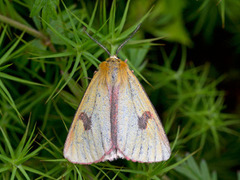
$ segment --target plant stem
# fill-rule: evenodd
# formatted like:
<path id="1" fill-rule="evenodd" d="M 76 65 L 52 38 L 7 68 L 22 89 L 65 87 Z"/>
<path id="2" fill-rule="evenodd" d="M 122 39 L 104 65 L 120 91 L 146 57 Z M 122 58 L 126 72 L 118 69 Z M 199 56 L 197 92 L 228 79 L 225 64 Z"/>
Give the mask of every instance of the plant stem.
<path id="1" fill-rule="evenodd" d="M 0 21 L 4 23 L 9 24 L 9 25 L 21 30 L 26 32 L 30 34 L 43 40 L 44 41 L 48 41 L 48 39 L 45 35 L 38 31 L 32 28 L 18 22 L 12 19 L 7 17 L 0 14 Z"/>
<path id="2" fill-rule="evenodd" d="M 18 22 L 12 19 L 7 17 L 0 14 L 0 22 L 2 22 L 10 25 L 11 26 L 26 32 L 29 34 L 30 34 L 36 37 L 41 39 L 44 43 L 45 45 L 49 47 L 51 51 L 56 52 L 56 50 L 52 44 L 49 38 L 39 31 L 36 30 L 32 28 Z"/>

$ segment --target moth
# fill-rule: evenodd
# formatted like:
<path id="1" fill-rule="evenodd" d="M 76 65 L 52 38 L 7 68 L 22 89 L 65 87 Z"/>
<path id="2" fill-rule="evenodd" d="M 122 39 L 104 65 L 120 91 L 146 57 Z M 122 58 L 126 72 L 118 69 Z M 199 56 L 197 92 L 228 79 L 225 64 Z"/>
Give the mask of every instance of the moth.
<path id="1" fill-rule="evenodd" d="M 121 60 L 115 55 L 111 56 L 108 50 L 92 37 L 85 31 L 89 37 L 106 50 L 110 57 L 99 65 L 99 69 L 94 75 L 84 95 L 75 115 L 64 146 L 64 157 L 73 163 L 82 164 L 90 164 L 108 160 L 111 161 L 118 158 L 124 158 L 136 162 L 144 162 L 149 163 L 163 161 L 169 159 L 171 152 L 169 143 L 159 118 L 154 108 L 140 83 L 128 66 L 126 62 Z M 140 26 L 140 24 L 126 41 L 119 47 L 116 54 L 137 31 Z"/>

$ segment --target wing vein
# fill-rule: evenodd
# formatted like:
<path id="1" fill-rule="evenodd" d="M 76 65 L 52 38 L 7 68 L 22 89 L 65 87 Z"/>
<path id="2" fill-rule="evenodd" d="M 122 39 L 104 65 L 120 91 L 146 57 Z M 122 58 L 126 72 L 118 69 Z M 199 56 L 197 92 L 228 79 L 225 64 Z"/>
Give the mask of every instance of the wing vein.
<path id="1" fill-rule="evenodd" d="M 94 105 L 93 110 L 91 116 L 92 118 L 92 116 L 95 112 L 97 109 L 95 108 L 97 104 L 96 101 L 97 103 L 98 93 L 96 95 L 96 97 L 94 101 Z M 96 153 L 97 156 L 99 156 L 98 152 L 101 152 L 96 150 L 98 149 L 95 148 L 96 146 L 97 148 L 96 143 L 95 139 L 97 138 L 94 138 L 92 139 L 94 144 L 94 149 Z M 99 140 L 98 138 L 98 142 L 102 142 L 101 145 L 103 149 L 103 146 L 102 145 L 103 141 L 102 136 L 98 136 Z M 98 123 L 98 129 L 99 127 L 98 131 L 100 131 L 102 135 L 102 130 L 101 123 Z M 96 92 L 97 92 L 99 92 L 99 83 L 98 83 Z M 95 137 L 93 132 L 91 128 L 92 136 L 93 137 Z M 97 158 L 92 158 L 95 159 Z M 104 152 L 104 149 L 103 150 Z"/>
<path id="2" fill-rule="evenodd" d="M 130 79 L 129 80 L 130 76 L 128 73 L 128 82 L 130 89 L 131 100 L 130 103 L 131 101 L 136 115 L 137 116 L 137 120 L 138 122 L 138 117 L 139 119 L 135 105 L 133 102 L 134 102 L 133 99 L 133 95 L 134 97 L 132 89 L 134 88 L 131 86 Z M 133 142 L 135 143 L 133 148 L 131 154 L 133 157 L 134 150 L 138 144 L 136 141 L 140 132 L 139 133 L 139 128 L 137 128 L 136 137 L 135 135 L 135 140 Z M 142 132 L 141 135 L 142 137 Z M 139 153 L 140 155 L 140 150 Z M 142 141 L 142 138 L 141 139 Z"/>

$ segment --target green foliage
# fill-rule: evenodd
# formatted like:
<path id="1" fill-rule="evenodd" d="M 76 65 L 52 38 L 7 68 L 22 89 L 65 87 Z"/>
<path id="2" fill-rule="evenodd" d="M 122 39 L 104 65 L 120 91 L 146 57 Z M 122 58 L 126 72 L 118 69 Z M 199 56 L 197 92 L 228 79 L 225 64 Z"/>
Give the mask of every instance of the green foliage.
<path id="1" fill-rule="evenodd" d="M 5 146 L 5 151 L 3 147 L 0 148 L 1 152 L 0 158 L 3 163 L 1 166 L 0 170 L 2 174 L 2 178 L 7 180 L 9 175 L 11 180 L 12 179 L 16 179 L 14 178 L 21 179 L 22 174 L 25 179 L 31 179 L 28 173 L 32 173 L 43 176 L 43 177 L 52 178 L 46 174 L 43 173 L 35 168 L 31 168 L 30 164 L 34 163 L 34 159 L 39 151 L 46 145 L 46 143 L 38 147 L 31 151 L 30 150 L 35 139 L 33 135 L 35 131 L 35 126 L 32 130 L 32 132 L 29 136 L 28 135 L 29 128 L 29 124 L 28 124 L 21 140 L 19 138 L 19 143 L 17 147 L 12 146 L 9 138 L 4 130 L 0 127 L 6 147 Z M 27 161 L 29 165 L 25 165 L 24 165 L 26 161 Z"/>
<path id="2" fill-rule="evenodd" d="M 0 0 L 0 132 L 0 179 L 162 179 L 166 178 L 175 179 L 217 179 L 217 177 L 235 177 L 240 175 L 230 170 L 238 166 L 239 147 L 232 146 L 228 155 L 224 155 L 225 148 L 239 141 L 239 116 L 224 111 L 224 92 L 217 87 L 228 75 L 221 76 L 215 75 L 211 63 L 195 66 L 187 57 L 189 47 L 194 45 L 193 35 L 202 34 L 209 42 L 219 24 L 233 34 L 234 47 L 239 50 L 239 26 L 233 23 L 240 20 L 238 9 L 240 5 L 238 1 L 211 1 L 207 0 L 194 2 L 173 0 L 151 1 L 117 1 L 109 2 L 105 0 L 99 1 L 81 1 L 77 3 L 73 1 L 24 0 L 18 1 Z M 119 46 L 135 29 L 142 22 L 140 30 L 120 52 L 119 57 L 127 59 L 130 67 L 138 77 L 151 85 L 146 85 L 146 90 L 161 117 L 171 144 L 172 154 L 169 161 L 149 164 L 137 163 L 121 159 L 113 162 L 103 162 L 87 166 L 72 164 L 63 157 L 63 147 L 73 116 L 84 93 L 91 77 L 101 61 L 107 58 L 107 53 L 88 37 L 83 31 L 83 27 L 113 54 Z M 224 156 L 225 163 L 219 163 L 217 167 L 213 162 Z M 182 43 L 182 48 L 175 46 L 169 51 L 171 43 Z M 164 37 L 167 48 L 159 47 L 163 42 Z M 153 51 L 161 52 L 161 58 Z M 191 24 L 192 28 L 187 27 L 186 21 Z M 185 157 L 186 151 L 191 153 Z"/>
<path id="3" fill-rule="evenodd" d="M 205 160 L 202 160 L 199 167 L 193 157 L 190 157 L 188 160 L 181 165 L 177 167 L 176 166 L 176 171 L 180 172 L 179 173 L 184 175 L 190 179 L 195 180 L 217 180 L 217 176 L 216 172 L 210 173 L 207 164 Z"/>
<path id="4" fill-rule="evenodd" d="M 226 126 L 239 124 L 237 117 L 222 112 L 224 108 L 223 101 L 223 97 L 224 93 L 216 89 L 216 86 L 222 81 L 223 77 L 219 77 L 218 79 L 212 80 L 208 77 L 209 69 L 209 65 L 207 64 L 203 66 L 195 67 L 193 66 L 186 68 L 186 49 L 182 48 L 182 57 L 178 69 L 174 71 L 173 66 L 176 53 L 176 47 L 174 48 L 169 57 L 162 51 L 164 63 L 162 66 L 152 65 L 153 73 L 150 75 L 154 74 L 153 78 L 151 79 L 156 89 L 164 86 L 162 93 L 167 95 L 168 99 L 161 99 L 161 102 L 170 107 L 167 111 L 168 115 L 173 116 L 178 115 L 178 121 L 185 127 L 181 132 L 182 139 L 177 142 L 185 144 L 189 141 L 193 140 L 191 146 L 192 150 L 199 148 L 204 148 L 207 144 L 214 143 L 215 147 L 213 147 L 214 150 L 219 151 L 220 145 L 219 131 L 230 133 L 231 129 Z M 159 79 L 163 79 L 160 82 Z M 207 147 L 209 152 L 209 147 Z"/>

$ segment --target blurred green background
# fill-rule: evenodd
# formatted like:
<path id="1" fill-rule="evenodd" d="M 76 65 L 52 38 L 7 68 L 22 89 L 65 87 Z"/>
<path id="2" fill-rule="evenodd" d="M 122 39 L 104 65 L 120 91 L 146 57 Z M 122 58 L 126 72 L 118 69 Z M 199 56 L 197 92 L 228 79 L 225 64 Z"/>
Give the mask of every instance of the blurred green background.
<path id="1" fill-rule="evenodd" d="M 43 0 L 0 0 L 0 144 L 0 179 L 192 179 L 197 180 L 202 179 L 240 179 L 239 165 L 240 159 L 239 133 L 240 97 L 240 0 L 200 0 L 196 1 L 178 0 L 122 0 L 112 1 L 100 0 L 96 1 L 86 0 L 73 1 Z M 134 30 L 142 22 L 140 29 L 118 55 L 122 60 L 127 59 L 129 66 L 134 72 L 146 90 L 161 119 L 170 142 L 172 151 L 171 158 L 165 162 L 148 164 L 144 163 L 135 163 L 122 159 L 111 162 L 103 162 L 87 166 L 73 164 L 64 159 L 62 152 L 67 133 L 79 103 L 99 63 L 108 57 L 107 53 L 88 37 L 83 31 L 84 25 L 90 34 L 104 45 L 113 55 L 117 48 Z"/>

